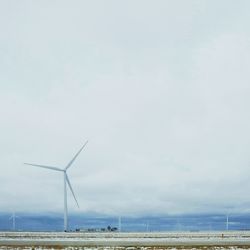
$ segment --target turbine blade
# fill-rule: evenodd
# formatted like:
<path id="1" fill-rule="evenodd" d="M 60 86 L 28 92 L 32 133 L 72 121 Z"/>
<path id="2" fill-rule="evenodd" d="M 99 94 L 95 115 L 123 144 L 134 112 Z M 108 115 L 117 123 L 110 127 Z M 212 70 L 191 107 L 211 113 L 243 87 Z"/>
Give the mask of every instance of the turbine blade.
<path id="1" fill-rule="evenodd" d="M 82 150 L 86 145 L 88 142 L 87 140 L 85 143 L 73 158 L 67 165 L 65 168 L 66 171 L 72 164 L 75 160 Z"/>
<path id="2" fill-rule="evenodd" d="M 23 163 L 26 165 L 34 166 L 42 168 L 44 168 L 57 171 L 64 171 L 61 169 L 56 167 L 50 166 L 41 165 L 28 163 Z"/>
<path id="3" fill-rule="evenodd" d="M 79 205 L 75 196 L 73 189 L 71 185 L 68 177 L 66 173 L 66 180 L 70 189 L 75 200 L 78 207 L 79 209 Z"/>

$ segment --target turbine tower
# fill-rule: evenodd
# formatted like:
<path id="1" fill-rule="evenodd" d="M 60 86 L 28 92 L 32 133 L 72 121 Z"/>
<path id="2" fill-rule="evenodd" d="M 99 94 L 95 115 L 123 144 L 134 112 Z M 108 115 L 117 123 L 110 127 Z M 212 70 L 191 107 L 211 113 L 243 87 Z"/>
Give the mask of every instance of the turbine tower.
<path id="1" fill-rule="evenodd" d="M 81 152 L 88 142 L 87 140 L 85 143 L 80 149 L 69 163 L 64 168 L 60 168 L 51 166 L 41 165 L 29 163 L 24 163 L 24 164 L 42 168 L 63 172 L 64 188 L 64 231 L 66 232 L 68 229 L 68 215 L 67 196 L 67 184 L 73 196 L 78 207 L 79 207 L 78 201 L 77 200 L 70 182 L 67 173 L 67 171 L 73 163 L 77 157 Z"/>

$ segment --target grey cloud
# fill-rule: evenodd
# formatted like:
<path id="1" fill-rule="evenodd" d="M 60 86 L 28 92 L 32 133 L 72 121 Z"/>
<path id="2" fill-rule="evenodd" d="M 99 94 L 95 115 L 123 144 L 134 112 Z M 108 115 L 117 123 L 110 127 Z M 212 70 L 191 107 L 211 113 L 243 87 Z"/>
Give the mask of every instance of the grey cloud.
<path id="1" fill-rule="evenodd" d="M 0 55 L 0 71 L 1 153 L 1 169 L 0 210 L 9 210 L 12 206 L 21 211 L 59 211 L 62 207 L 62 179 L 60 175 L 22 165 L 27 161 L 64 167 L 87 138 L 91 141 L 68 172 L 81 205 L 80 212 L 90 211 L 103 213 L 126 214 L 198 212 L 226 211 L 229 207 L 235 211 L 246 211 L 248 202 L 249 132 L 249 59 L 248 2 L 220 1 L 115 1 L 75 1 L 71 3 L 64 1 L 13 2 L 2 2 L 0 10 Z M 71 196 L 70 201 L 70 211 L 78 211 Z"/>

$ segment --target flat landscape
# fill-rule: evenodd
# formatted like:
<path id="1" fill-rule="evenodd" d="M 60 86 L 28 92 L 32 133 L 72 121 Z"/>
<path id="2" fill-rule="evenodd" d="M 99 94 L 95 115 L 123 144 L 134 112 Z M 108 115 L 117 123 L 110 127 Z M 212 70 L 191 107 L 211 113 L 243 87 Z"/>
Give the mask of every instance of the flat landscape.
<path id="1" fill-rule="evenodd" d="M 150 233 L 97 233 L 75 232 L 64 233 L 54 232 L 0 232 L 0 249 L 145 249 L 215 249 L 250 249 L 250 231 L 231 231 L 207 232 L 172 232 Z"/>

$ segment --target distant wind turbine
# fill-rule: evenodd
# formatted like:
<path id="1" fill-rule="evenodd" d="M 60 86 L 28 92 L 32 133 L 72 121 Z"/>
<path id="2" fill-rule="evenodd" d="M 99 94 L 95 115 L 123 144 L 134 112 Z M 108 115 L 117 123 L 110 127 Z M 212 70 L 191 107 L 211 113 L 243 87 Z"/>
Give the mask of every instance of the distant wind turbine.
<path id="1" fill-rule="evenodd" d="M 121 216 L 119 216 L 118 219 L 118 231 L 121 232 L 122 228 Z"/>
<path id="2" fill-rule="evenodd" d="M 15 210 L 12 215 L 12 217 L 11 215 L 9 219 L 12 220 L 12 230 L 15 231 L 16 229 L 16 218 L 19 218 L 19 216 L 16 216 Z"/>
<path id="3" fill-rule="evenodd" d="M 41 165 L 28 163 L 24 163 L 24 164 L 34 166 L 48 169 L 58 171 L 63 172 L 64 184 L 64 231 L 66 232 L 68 229 L 68 214 L 67 197 L 67 183 L 68 185 L 78 207 L 79 207 L 79 205 L 74 193 L 73 189 L 69 180 L 67 173 L 67 171 L 69 168 L 73 163 L 77 157 L 86 145 L 88 142 L 87 140 L 85 143 L 80 149 L 69 163 L 63 168 L 61 168 L 50 166 Z"/>
<path id="4" fill-rule="evenodd" d="M 229 228 L 229 213 L 227 213 L 226 218 L 226 229 L 228 232 Z"/>

